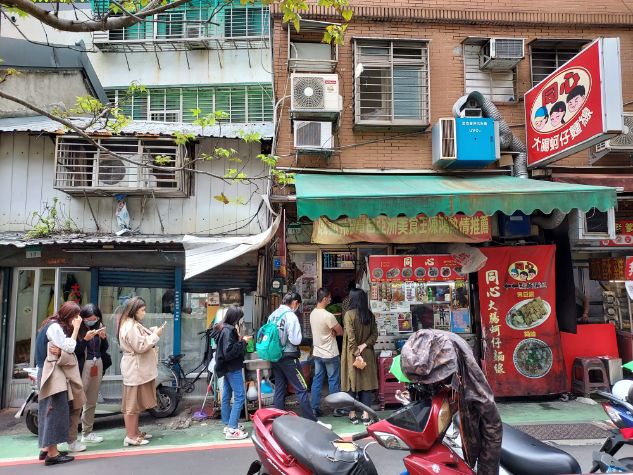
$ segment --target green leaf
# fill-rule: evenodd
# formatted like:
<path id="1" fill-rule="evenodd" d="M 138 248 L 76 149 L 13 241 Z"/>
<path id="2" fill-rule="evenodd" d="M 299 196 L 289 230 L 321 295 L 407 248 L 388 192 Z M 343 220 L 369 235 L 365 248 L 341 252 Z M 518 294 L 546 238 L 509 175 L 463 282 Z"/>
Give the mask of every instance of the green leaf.
<path id="1" fill-rule="evenodd" d="M 349 22 L 351 20 L 353 15 L 353 11 L 350 9 L 344 9 L 341 13 L 341 14 L 345 20 L 345 21 Z"/>
<path id="2" fill-rule="evenodd" d="M 213 196 L 214 199 L 225 204 L 229 204 L 230 202 L 230 200 L 225 196 L 223 192 L 219 195 L 217 195 Z"/>

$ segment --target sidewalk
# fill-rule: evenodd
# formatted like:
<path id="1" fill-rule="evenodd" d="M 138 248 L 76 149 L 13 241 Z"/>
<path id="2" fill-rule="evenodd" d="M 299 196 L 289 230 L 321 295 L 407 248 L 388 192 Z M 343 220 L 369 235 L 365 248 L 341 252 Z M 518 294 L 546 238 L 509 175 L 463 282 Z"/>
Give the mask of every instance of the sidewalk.
<path id="1" fill-rule="evenodd" d="M 141 422 L 142 430 L 152 434 L 153 438 L 149 444 L 142 447 L 123 448 L 122 443 L 124 435 L 122 416 L 114 416 L 97 420 L 95 425 L 97 433 L 105 438 L 102 444 L 88 444 L 87 451 L 80 453 L 79 458 L 98 457 L 105 454 L 109 456 L 151 453 L 167 450 L 190 449 L 194 448 L 206 449 L 232 447 L 251 444 L 250 439 L 242 441 L 225 441 L 221 421 L 215 419 L 197 422 L 191 420 L 191 413 L 198 408 L 186 408 L 175 417 L 157 420 L 143 415 Z M 607 433 L 602 422 L 608 418 L 599 404 L 591 405 L 576 401 L 563 402 L 553 399 L 537 401 L 531 400 L 499 401 L 498 405 L 503 421 L 516 426 L 543 440 L 564 439 L 598 439 Z M 18 463 L 33 463 L 38 453 L 37 437 L 26 430 L 25 422 L 14 419 L 15 408 L 0 412 L 0 466 Z M 345 417 L 325 416 L 322 421 L 333 425 L 333 430 L 341 436 L 349 436 L 364 429 L 363 426 L 350 424 Z M 245 429 L 250 432 L 253 426 L 248 422 Z M 387 416 L 391 411 L 384 411 L 381 416 Z"/>

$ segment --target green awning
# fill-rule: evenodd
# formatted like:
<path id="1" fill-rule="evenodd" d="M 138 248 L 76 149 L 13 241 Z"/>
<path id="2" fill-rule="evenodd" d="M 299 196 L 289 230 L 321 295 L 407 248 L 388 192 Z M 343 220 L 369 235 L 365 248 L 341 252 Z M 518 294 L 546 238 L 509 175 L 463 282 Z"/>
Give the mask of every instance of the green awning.
<path id="1" fill-rule="evenodd" d="M 441 213 L 448 215 L 463 213 L 470 215 L 480 212 L 490 215 L 498 211 L 510 215 L 518 210 L 528 215 L 537 210 L 547 214 L 556 209 L 566 213 L 575 208 L 585 211 L 595 208 L 604 211 L 616 205 L 616 188 L 544 181 L 506 176 L 467 176 L 405 175 L 297 174 L 296 181 L 298 216 L 315 220 L 324 215 L 334 220 L 341 216 L 356 217 L 361 215 L 376 216 L 383 214 L 392 217 L 400 215 L 413 216 L 420 214 L 431 216 Z"/>

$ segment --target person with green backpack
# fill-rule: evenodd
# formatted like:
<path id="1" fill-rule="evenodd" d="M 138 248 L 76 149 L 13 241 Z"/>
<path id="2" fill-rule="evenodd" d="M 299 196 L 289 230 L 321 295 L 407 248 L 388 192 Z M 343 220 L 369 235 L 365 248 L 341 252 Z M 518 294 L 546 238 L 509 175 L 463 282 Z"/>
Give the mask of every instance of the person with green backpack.
<path id="1" fill-rule="evenodd" d="M 299 359 L 300 353 L 299 346 L 302 340 L 301 325 L 295 312 L 299 309 L 302 301 L 301 296 L 295 292 L 290 292 L 285 295 L 279 308 L 270 315 L 266 324 L 258 331 L 256 349 L 260 358 L 271 361 L 273 375 L 275 380 L 274 405 L 277 409 L 284 410 L 288 383 L 294 388 L 301 410 L 301 416 L 316 422 L 309 400 L 309 394 L 307 385 L 302 373 Z M 273 323 L 278 329 L 278 339 L 270 331 Z"/>

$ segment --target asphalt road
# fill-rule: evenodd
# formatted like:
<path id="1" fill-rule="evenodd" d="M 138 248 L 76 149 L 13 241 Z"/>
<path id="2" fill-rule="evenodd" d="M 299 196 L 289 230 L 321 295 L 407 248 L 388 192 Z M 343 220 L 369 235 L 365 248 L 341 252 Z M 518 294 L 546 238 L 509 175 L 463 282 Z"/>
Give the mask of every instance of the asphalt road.
<path id="1" fill-rule="evenodd" d="M 38 464 L 20 465 L 0 468 L 0 475 L 31 475 L 35 473 L 74 475 L 174 475 L 186 474 L 190 475 L 218 473 L 225 474 L 245 474 L 256 455 L 252 446 L 243 448 L 227 448 L 169 452 L 146 455 L 137 455 L 108 457 L 79 460 L 63 465 L 48 467 Z M 374 444 L 367 451 L 377 467 L 379 474 L 399 475 L 405 470 L 402 461 L 405 452 L 395 451 L 388 451 Z M 589 470 L 593 450 L 598 450 L 599 446 L 594 445 L 572 446 L 559 446 L 574 456 L 579 462 L 584 472 Z M 633 456 L 633 448 L 629 447 L 621 451 L 619 456 Z"/>

